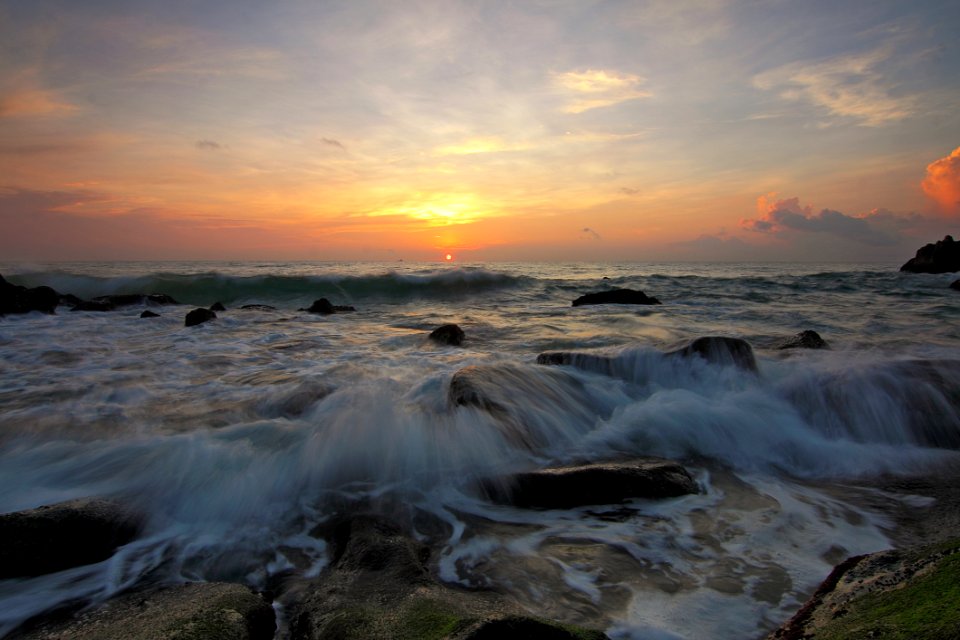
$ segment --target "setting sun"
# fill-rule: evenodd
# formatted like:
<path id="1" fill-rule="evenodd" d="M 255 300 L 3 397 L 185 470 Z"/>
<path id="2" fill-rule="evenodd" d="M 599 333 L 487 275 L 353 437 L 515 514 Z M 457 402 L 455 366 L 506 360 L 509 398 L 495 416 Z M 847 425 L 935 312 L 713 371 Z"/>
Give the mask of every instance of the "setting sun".
<path id="1" fill-rule="evenodd" d="M 452 254 L 449 254 L 449 253 L 445 255 L 445 260 L 448 261 L 452 261 L 453 259 L 453 258 Z"/>

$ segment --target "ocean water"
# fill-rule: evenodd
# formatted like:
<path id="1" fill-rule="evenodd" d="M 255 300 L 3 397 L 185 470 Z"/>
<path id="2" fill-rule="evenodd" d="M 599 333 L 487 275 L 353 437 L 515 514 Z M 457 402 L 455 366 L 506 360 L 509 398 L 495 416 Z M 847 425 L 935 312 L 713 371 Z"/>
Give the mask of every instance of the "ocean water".
<path id="1" fill-rule="evenodd" d="M 935 473 L 938 466 L 960 464 L 960 294 L 947 288 L 954 275 L 904 274 L 893 264 L 415 264 L 399 263 L 148 263 L 0 265 L 0 273 L 16 284 L 49 286 L 85 299 L 112 293 L 168 293 L 183 304 L 154 308 L 161 318 L 139 319 L 142 308 L 0 317 L 0 513 L 78 497 L 110 495 L 133 505 L 147 516 L 146 533 L 104 562 L 41 577 L 0 581 L 0 636 L 41 611 L 70 602 L 99 602 L 130 586 L 188 580 L 235 580 L 265 589 L 280 575 L 316 576 L 325 567 L 327 548 L 308 532 L 340 509 L 368 509 L 406 520 L 432 547 L 435 572 L 447 582 L 498 588 L 538 615 L 606 629 L 613 639 L 757 638 L 789 617 L 840 559 L 889 547 L 892 522 L 849 489 L 881 474 Z M 492 504 L 477 489 L 478 480 L 551 463 L 658 455 L 684 462 L 702 491 L 682 498 L 560 510 L 527 510 Z M 664 354 L 700 336 L 742 337 L 754 347 L 760 373 Z M 452 374 L 469 365 L 489 368 L 507 416 L 450 404 L 447 391 Z M 638 288 L 664 302 L 658 306 L 570 306 L 581 294 L 616 287 Z M 608 355 L 606 367 L 536 365 L 537 355 L 548 350 Z M 777 351 L 777 343 L 806 328 L 818 331 L 832 349 Z M 229 308 L 215 322 L 184 328 L 186 311 L 217 301 Z M 429 342 L 428 331 L 450 321 L 467 333 L 462 348 Z M 355 306 L 357 312 L 323 316 L 297 311 L 319 297 Z M 917 496 L 885 494 L 890 503 L 924 504 Z M 276 310 L 240 310 L 244 304 L 271 304 Z"/>

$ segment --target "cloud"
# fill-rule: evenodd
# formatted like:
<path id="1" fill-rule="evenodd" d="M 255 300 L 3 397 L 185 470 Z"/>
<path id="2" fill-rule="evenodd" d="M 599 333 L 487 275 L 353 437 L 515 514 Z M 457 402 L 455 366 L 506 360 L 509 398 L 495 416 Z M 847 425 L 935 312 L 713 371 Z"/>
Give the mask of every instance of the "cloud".
<path id="1" fill-rule="evenodd" d="M 321 142 L 326 145 L 338 148 L 345 151 L 344 145 L 339 141 L 335 139 L 323 137 L 321 138 Z"/>
<path id="2" fill-rule="evenodd" d="M 215 141 L 205 139 L 196 141 L 195 145 L 198 149 L 205 150 L 219 150 L 223 148 L 221 144 Z"/>
<path id="3" fill-rule="evenodd" d="M 945 213 L 960 213 L 960 146 L 948 156 L 938 159 L 927 166 L 926 176 L 921 184 L 923 191 L 938 204 Z"/>
<path id="4" fill-rule="evenodd" d="M 60 116 L 69 115 L 80 109 L 76 105 L 69 103 L 53 91 L 33 88 L 23 88 L 5 92 L 0 97 L 0 117 L 24 117 L 47 116 Z"/>
<path id="5" fill-rule="evenodd" d="M 794 102 L 807 102 L 824 109 L 831 115 L 853 119 L 863 126 L 880 126 L 905 118 L 915 111 L 915 100 L 909 96 L 897 96 L 894 87 L 877 68 L 890 56 L 887 51 L 880 49 L 865 54 L 841 56 L 813 63 L 798 62 L 785 65 L 756 75 L 753 79 L 754 86 L 761 90 L 778 91 L 781 98 Z"/>
<path id="6" fill-rule="evenodd" d="M 636 195 L 640 193 L 640 189 L 636 188 L 628 187 L 622 187 L 618 190 L 622 193 L 626 195 Z"/>
<path id="7" fill-rule="evenodd" d="M 816 214 L 809 205 L 802 207 L 797 197 L 775 201 L 775 193 L 758 197 L 758 217 L 741 221 L 741 227 L 758 233 L 785 236 L 793 234 L 814 234 L 839 238 L 861 244 L 876 246 L 893 246 L 902 242 L 900 232 L 915 225 L 921 218 L 915 214 L 898 215 L 884 209 L 876 209 L 858 216 L 850 216 L 835 210 L 824 209 Z"/>
<path id="8" fill-rule="evenodd" d="M 599 233 L 588 227 L 582 229 L 580 236 L 581 239 L 593 240 L 598 241 L 603 240 Z"/>
<path id="9" fill-rule="evenodd" d="M 640 76 L 613 71 L 589 69 L 585 71 L 572 71 L 552 74 L 552 83 L 556 89 L 567 95 L 568 100 L 562 111 L 568 113 L 577 114 L 592 109 L 610 106 L 624 102 L 651 96 L 649 92 L 639 88 L 646 81 Z"/>

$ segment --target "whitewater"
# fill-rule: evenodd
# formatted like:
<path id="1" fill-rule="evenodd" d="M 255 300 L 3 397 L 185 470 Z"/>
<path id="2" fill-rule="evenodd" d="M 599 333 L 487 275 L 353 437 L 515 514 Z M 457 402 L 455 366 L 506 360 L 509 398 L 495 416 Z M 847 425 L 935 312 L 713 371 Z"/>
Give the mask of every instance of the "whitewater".
<path id="1" fill-rule="evenodd" d="M 0 318 L 0 514 L 91 495 L 117 498 L 147 515 L 146 532 L 101 563 L 37 577 L 0 580 L 0 637 L 43 611 L 68 603 L 97 603 L 136 585 L 228 580 L 268 590 L 280 575 L 318 576 L 328 561 L 326 544 L 309 532 L 343 510 L 377 511 L 406 522 L 433 549 L 432 569 L 444 582 L 504 592 L 535 615 L 607 630 L 612 639 L 756 638 L 788 619 L 836 563 L 849 556 L 890 547 L 895 524 L 882 504 L 923 506 L 927 498 L 870 489 L 872 480 L 886 475 L 935 474 L 960 462 L 960 295 L 947 286 L 957 276 L 898 273 L 896 264 L 647 264 L 181 263 L 0 264 L 5 279 L 28 287 L 46 285 L 84 299 L 119 293 L 166 293 L 181 304 L 151 307 L 161 317 L 142 320 L 143 305 L 102 312 L 33 313 Z M 559 463 L 656 455 L 682 462 L 697 480 L 698 495 L 555 510 L 522 509 L 491 502 L 477 486 L 485 479 Z M 759 371 L 664 355 L 702 336 L 734 336 L 752 344 Z M 481 367 L 502 383 L 498 398 L 506 416 L 449 402 L 452 375 L 466 366 Z M 633 288 L 659 298 L 661 306 L 570 306 L 579 295 L 614 288 Z M 815 330 L 830 344 L 824 351 L 776 348 L 801 330 Z M 460 348 L 435 343 L 427 334 L 444 323 L 457 323 L 467 336 Z M 214 322 L 185 328 L 185 313 L 218 302 L 227 307 Z M 323 297 L 357 311 L 324 316 L 298 310 Z M 556 366 L 537 365 L 537 355 L 556 351 L 599 356 Z"/>

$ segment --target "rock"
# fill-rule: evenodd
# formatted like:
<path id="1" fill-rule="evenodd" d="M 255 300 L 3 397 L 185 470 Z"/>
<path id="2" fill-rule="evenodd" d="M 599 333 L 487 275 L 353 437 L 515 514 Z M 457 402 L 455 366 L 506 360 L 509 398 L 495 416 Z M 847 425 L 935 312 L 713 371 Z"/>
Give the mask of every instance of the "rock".
<path id="1" fill-rule="evenodd" d="M 354 312 L 356 311 L 355 307 L 348 305 L 334 305 L 333 307 L 334 311 L 339 313 L 344 312 Z"/>
<path id="2" fill-rule="evenodd" d="M 658 499 L 697 493 L 699 489 L 687 470 L 679 463 L 657 458 L 644 458 L 618 462 L 606 462 L 554 467 L 518 474 L 483 484 L 489 497 L 495 502 L 529 508 L 565 509 L 588 505 L 613 504 L 632 498 Z"/>
<path id="3" fill-rule="evenodd" d="M 92 302 L 108 304 L 114 307 L 128 306 L 149 304 L 156 305 L 173 305 L 180 304 L 168 294 L 148 294 L 136 293 L 134 294 L 117 294 L 95 297 L 90 300 Z"/>
<path id="4" fill-rule="evenodd" d="M 210 306 L 208 310 L 215 312 L 219 312 L 226 311 L 226 308 L 221 302 L 217 301 Z"/>
<path id="5" fill-rule="evenodd" d="M 76 296 L 72 294 L 60 294 L 59 304 L 72 307 L 81 304 L 82 300 Z"/>
<path id="6" fill-rule="evenodd" d="M 469 592 L 444 586 L 433 578 L 428 570 L 429 550 L 393 523 L 376 515 L 354 515 L 337 519 L 314 532 L 326 536 L 331 548 L 331 564 L 319 578 L 302 590 L 292 593 L 286 608 L 290 615 L 290 629 L 293 640 L 356 639 L 432 638 L 456 640 L 498 638 L 545 638 L 599 640 L 606 637 L 604 633 L 532 618 L 499 594 L 482 590 Z"/>
<path id="7" fill-rule="evenodd" d="M 958 290 L 960 290 L 960 279 L 954 281 L 949 285 L 951 289 Z"/>
<path id="8" fill-rule="evenodd" d="M 586 294 L 576 299 L 572 302 L 572 306 L 594 305 L 601 304 L 622 304 L 649 305 L 662 304 L 656 297 L 648 297 L 644 292 L 628 289 L 615 289 L 613 290 Z"/>
<path id="9" fill-rule="evenodd" d="M 709 336 L 696 339 L 685 347 L 665 354 L 670 356 L 690 357 L 696 355 L 711 363 L 723 366 L 733 366 L 756 373 L 758 369 L 752 347 L 744 339 L 715 336 Z"/>
<path id="10" fill-rule="evenodd" d="M 445 324 L 433 330 L 429 335 L 430 339 L 439 343 L 454 346 L 460 346 L 465 338 L 465 334 L 461 328 L 455 324 Z"/>
<path id="11" fill-rule="evenodd" d="M 840 638 L 957 638 L 960 631 L 960 592 L 955 586 L 960 583 L 960 538 L 939 544 L 851 557 L 837 566 L 793 618 L 768 636 L 768 640 L 788 640 Z"/>
<path id="12" fill-rule="evenodd" d="M 331 302 L 325 298 L 321 298 L 314 301 L 310 307 L 305 309 L 299 309 L 302 311 L 306 311 L 311 313 L 332 314 L 336 312 Z"/>
<path id="13" fill-rule="evenodd" d="M 160 315 L 152 311 L 148 310 L 145 310 L 141 313 L 140 318 L 151 318 L 160 317 Z"/>
<path id="14" fill-rule="evenodd" d="M 73 619 L 42 621 L 18 637 L 23 640 L 158 640 L 272 640 L 276 626 L 275 613 L 270 603 L 243 585 L 227 583 L 195 583 L 169 587 L 141 589 L 119 596 L 92 610 L 82 612 Z"/>
<path id="15" fill-rule="evenodd" d="M 565 352 L 545 352 L 537 355 L 536 364 L 541 365 L 573 366 L 580 369 L 602 373 L 610 376 L 615 367 L 615 357 L 587 353 Z"/>
<path id="16" fill-rule="evenodd" d="M 259 304 L 249 304 L 241 306 L 241 310 L 250 310 L 271 311 L 275 311 L 277 308 L 269 305 Z"/>
<path id="17" fill-rule="evenodd" d="M 135 539 L 142 528 L 142 519 L 133 512 L 116 502 L 98 499 L 78 499 L 29 510 L 0 515 L 0 579 L 24 576 L 35 576 L 102 561 L 110 557 L 117 548 Z"/>
<path id="18" fill-rule="evenodd" d="M 928 244 L 916 251 L 916 255 L 901 267 L 899 271 L 904 271 L 916 273 L 944 273 L 960 271 L 960 243 L 954 241 L 951 235 L 946 235 L 944 239 L 933 244 Z"/>
<path id="19" fill-rule="evenodd" d="M 805 330 L 786 340 L 776 347 L 781 350 L 798 348 L 809 349 L 829 349 L 829 345 L 825 342 L 817 332 L 812 330 Z"/>
<path id="20" fill-rule="evenodd" d="M 202 308 L 197 308 L 188 313 L 185 318 L 185 326 L 189 327 L 194 326 L 216 319 L 217 317 L 216 313 L 208 309 Z"/>
<path id="21" fill-rule="evenodd" d="M 114 310 L 115 306 L 108 300 L 103 299 L 99 300 L 95 300 L 88 301 L 82 301 L 73 307 L 70 311 L 90 311 L 105 312 Z"/>
<path id="22" fill-rule="evenodd" d="M 43 286 L 29 288 L 9 283 L 0 275 L 0 315 L 27 313 L 33 311 L 38 311 L 48 314 L 54 314 L 60 299 L 60 295 L 50 287 Z"/>

